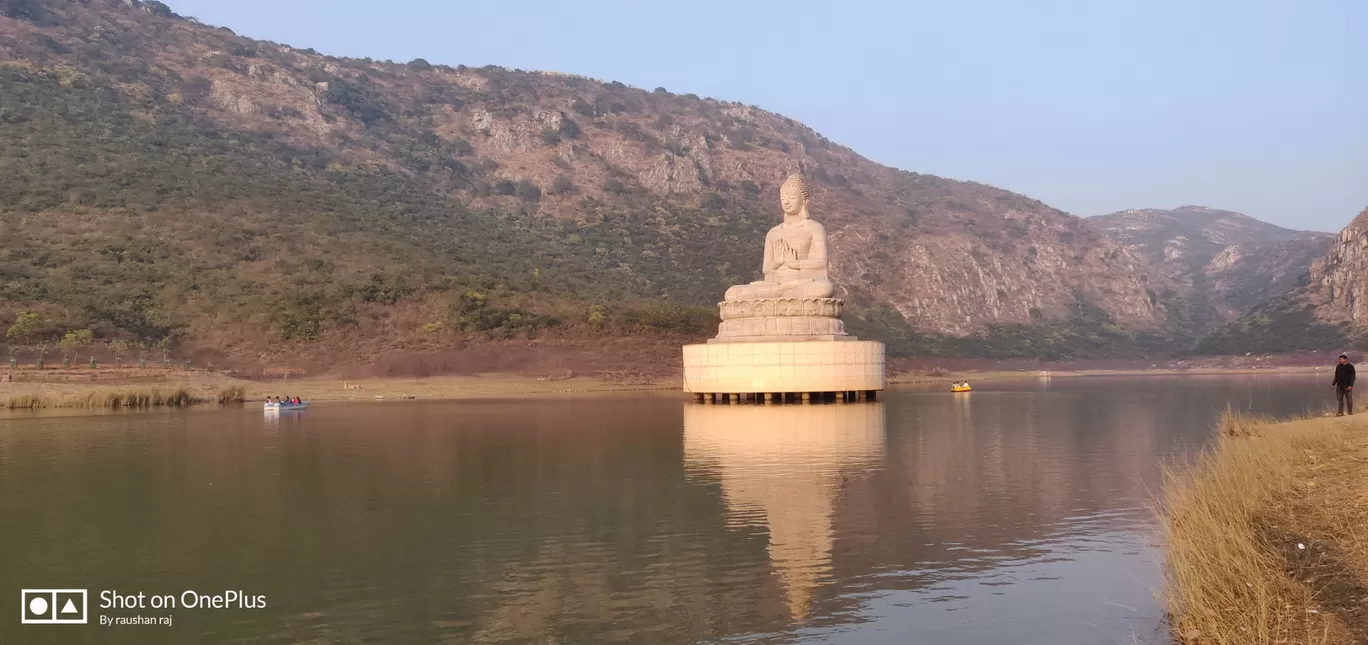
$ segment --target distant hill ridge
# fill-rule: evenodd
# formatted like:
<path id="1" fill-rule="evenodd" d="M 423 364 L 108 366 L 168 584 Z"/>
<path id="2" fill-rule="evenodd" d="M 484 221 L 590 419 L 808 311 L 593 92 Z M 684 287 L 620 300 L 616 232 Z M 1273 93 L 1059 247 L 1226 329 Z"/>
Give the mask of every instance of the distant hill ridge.
<path id="1" fill-rule="evenodd" d="M 1185 206 L 1171 210 L 1153 209 L 1128 210 L 1087 219 L 1112 238 L 1144 258 L 1171 281 L 1174 291 L 1166 300 L 1187 321 L 1194 336 L 1205 334 L 1256 306 L 1295 287 L 1315 259 L 1324 254 L 1334 236 L 1327 233 L 1297 231 L 1266 223 L 1239 213 L 1200 206 Z"/>
<path id="2" fill-rule="evenodd" d="M 1190 320 L 1192 295 L 1138 243 L 1117 244 L 1093 224 L 1006 190 L 880 166 L 786 117 L 748 106 L 564 74 L 336 58 L 256 40 L 177 17 L 169 5 L 128 0 L 0 0 L 0 168 L 0 317 L 31 309 L 42 314 L 49 332 L 89 326 L 102 338 L 176 338 L 244 356 L 265 337 L 336 346 L 362 338 L 392 338 L 437 346 L 540 335 L 593 339 L 608 334 L 672 339 L 704 337 L 715 323 L 713 305 L 728 285 L 757 278 L 763 233 L 779 219 L 776 190 L 787 173 L 804 172 L 813 188 L 813 214 L 831 233 L 832 277 L 847 301 L 851 331 L 888 340 L 892 352 L 1057 357 L 1180 352 L 1210 323 Z"/>
<path id="3" fill-rule="evenodd" d="M 1270 298 L 1233 322 L 1203 339 L 1197 348 L 1198 352 L 1216 354 L 1251 352 L 1283 352 L 1301 350 L 1350 349 L 1368 350 L 1368 209 L 1365 209 L 1336 236 L 1331 236 L 1328 250 L 1312 263 L 1309 270 L 1295 286 Z"/>

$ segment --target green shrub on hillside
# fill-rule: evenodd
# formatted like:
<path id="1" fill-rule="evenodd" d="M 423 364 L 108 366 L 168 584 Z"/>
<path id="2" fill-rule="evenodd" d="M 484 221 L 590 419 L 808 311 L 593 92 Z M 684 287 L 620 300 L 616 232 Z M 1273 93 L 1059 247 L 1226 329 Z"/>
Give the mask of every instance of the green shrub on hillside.
<path id="1" fill-rule="evenodd" d="M 541 189 L 534 183 L 524 180 L 515 183 L 514 195 L 525 201 L 536 201 L 540 200 L 542 193 Z"/>
<path id="2" fill-rule="evenodd" d="M 168 5 L 158 0 L 144 0 L 143 5 L 148 11 L 148 12 L 161 17 L 178 17 Z"/>
<path id="3" fill-rule="evenodd" d="M 384 103 L 382 99 L 362 86 L 340 78 L 333 78 L 328 80 L 328 87 L 324 95 L 324 99 L 329 102 L 343 107 L 368 127 L 392 119 L 388 108 Z"/>
<path id="4" fill-rule="evenodd" d="M 557 176 L 553 181 L 549 192 L 554 195 L 561 195 L 568 194 L 574 191 L 574 185 L 572 180 L 567 176 L 563 174 Z"/>
<path id="5" fill-rule="evenodd" d="M 634 306 L 602 307 L 591 308 L 588 318 L 592 323 L 597 314 L 600 319 L 599 324 L 622 334 L 649 335 L 666 334 L 679 337 L 702 338 L 716 335 L 720 320 L 715 307 L 696 306 L 665 303 L 645 303 Z"/>
<path id="6" fill-rule="evenodd" d="M 582 135 L 582 131 L 579 125 L 574 121 L 562 114 L 562 118 L 559 125 L 558 133 L 569 139 L 577 139 Z"/>
<path id="7" fill-rule="evenodd" d="M 571 104 L 571 110 L 582 116 L 589 118 L 593 118 L 597 114 L 593 105 L 589 103 L 582 98 L 576 97 Z"/>
<path id="8" fill-rule="evenodd" d="M 50 12 L 44 7 L 41 0 L 0 0 L 0 15 L 19 20 L 27 21 L 41 26 L 48 24 L 51 18 Z"/>
<path id="9" fill-rule="evenodd" d="M 472 290 L 458 296 L 448 307 L 450 322 L 454 328 L 466 331 L 483 333 L 493 338 L 533 337 L 542 329 L 559 327 L 561 323 L 560 319 L 554 316 L 543 315 L 513 307 L 498 307 L 490 304 L 486 295 Z"/>

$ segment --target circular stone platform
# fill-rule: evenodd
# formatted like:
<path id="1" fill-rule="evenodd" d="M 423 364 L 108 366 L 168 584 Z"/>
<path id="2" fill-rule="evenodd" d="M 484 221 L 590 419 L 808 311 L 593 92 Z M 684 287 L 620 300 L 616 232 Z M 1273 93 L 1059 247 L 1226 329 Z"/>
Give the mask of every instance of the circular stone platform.
<path id="1" fill-rule="evenodd" d="M 883 390 L 885 386 L 885 347 L 880 341 L 844 340 L 807 340 L 713 343 L 683 346 L 684 391 L 696 394 L 793 393 L 860 392 Z"/>

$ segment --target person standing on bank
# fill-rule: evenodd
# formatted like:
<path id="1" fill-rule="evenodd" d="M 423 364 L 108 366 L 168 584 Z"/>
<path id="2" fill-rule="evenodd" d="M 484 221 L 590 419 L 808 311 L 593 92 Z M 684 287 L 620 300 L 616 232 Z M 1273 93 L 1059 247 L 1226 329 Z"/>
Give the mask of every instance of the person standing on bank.
<path id="1" fill-rule="evenodd" d="M 1353 415 L 1352 389 L 1356 376 L 1355 367 L 1349 363 L 1347 355 L 1341 354 L 1338 359 L 1338 364 L 1335 369 L 1334 380 L 1332 384 L 1336 389 L 1338 405 L 1338 416 L 1344 416 L 1347 407 L 1348 414 Z"/>

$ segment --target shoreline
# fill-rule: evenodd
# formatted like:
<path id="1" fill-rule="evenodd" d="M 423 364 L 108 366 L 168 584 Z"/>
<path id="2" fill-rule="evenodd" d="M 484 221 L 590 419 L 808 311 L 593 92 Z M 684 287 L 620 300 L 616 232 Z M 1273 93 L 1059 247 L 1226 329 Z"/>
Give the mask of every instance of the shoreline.
<path id="1" fill-rule="evenodd" d="M 623 381 L 598 376 L 542 377 L 514 374 L 347 379 L 309 378 L 270 380 L 247 380 L 221 374 L 131 367 L 96 370 L 20 370 L 14 379 L 0 382 L 0 408 L 61 407 L 101 407 L 87 404 L 61 404 L 65 402 L 87 401 L 92 397 L 181 388 L 189 391 L 199 403 L 216 401 L 218 392 L 239 387 L 245 402 L 259 402 L 270 396 L 296 396 L 314 402 L 420 400 L 509 399 L 544 396 L 565 396 L 620 393 L 683 393 L 679 376 Z M 978 370 L 939 374 L 904 372 L 888 377 L 888 387 L 945 385 L 953 381 L 983 382 L 1064 378 L 1169 376 L 1268 375 L 1314 374 L 1327 371 L 1317 367 L 1295 366 L 1249 368 L 1018 370 Z M 46 401 L 45 405 L 15 405 L 24 400 Z"/>
<path id="2" fill-rule="evenodd" d="M 1168 470 L 1160 506 L 1161 529 L 1165 538 L 1167 583 L 1164 591 L 1170 624 L 1177 642 L 1192 645 L 1211 643 L 1298 643 L 1333 645 L 1365 642 L 1368 637 L 1368 539 L 1368 443 L 1368 416 L 1318 417 L 1284 421 L 1245 417 L 1226 411 L 1216 443 L 1189 466 Z"/>
<path id="3" fill-rule="evenodd" d="M 1261 374 L 1314 374 L 1331 370 L 1315 366 L 1268 366 L 1270 367 L 1190 368 L 1117 369 L 1035 370 L 998 370 L 966 371 L 943 375 L 930 375 L 903 373 L 888 377 L 887 381 L 890 385 L 948 383 L 954 381 L 980 381 L 1123 376 L 1127 377 L 1160 376 L 1252 375 Z"/>
<path id="4" fill-rule="evenodd" d="M 218 403 L 220 393 L 231 390 L 241 394 L 234 399 L 247 403 L 259 403 L 269 396 L 295 396 L 311 402 L 344 402 L 422 400 L 506 399 L 617 393 L 678 392 L 680 385 L 675 380 L 634 383 L 616 383 L 603 379 L 584 377 L 554 379 L 513 375 L 447 376 L 417 378 L 327 379 L 299 379 L 255 381 L 204 373 L 135 374 L 133 369 L 120 374 L 102 373 L 101 378 L 61 380 L 27 380 L 0 382 L 0 410 L 121 407 L 155 407 L 159 406 L 92 405 L 89 401 L 120 400 L 162 392 L 185 392 L 181 406 Z"/>

